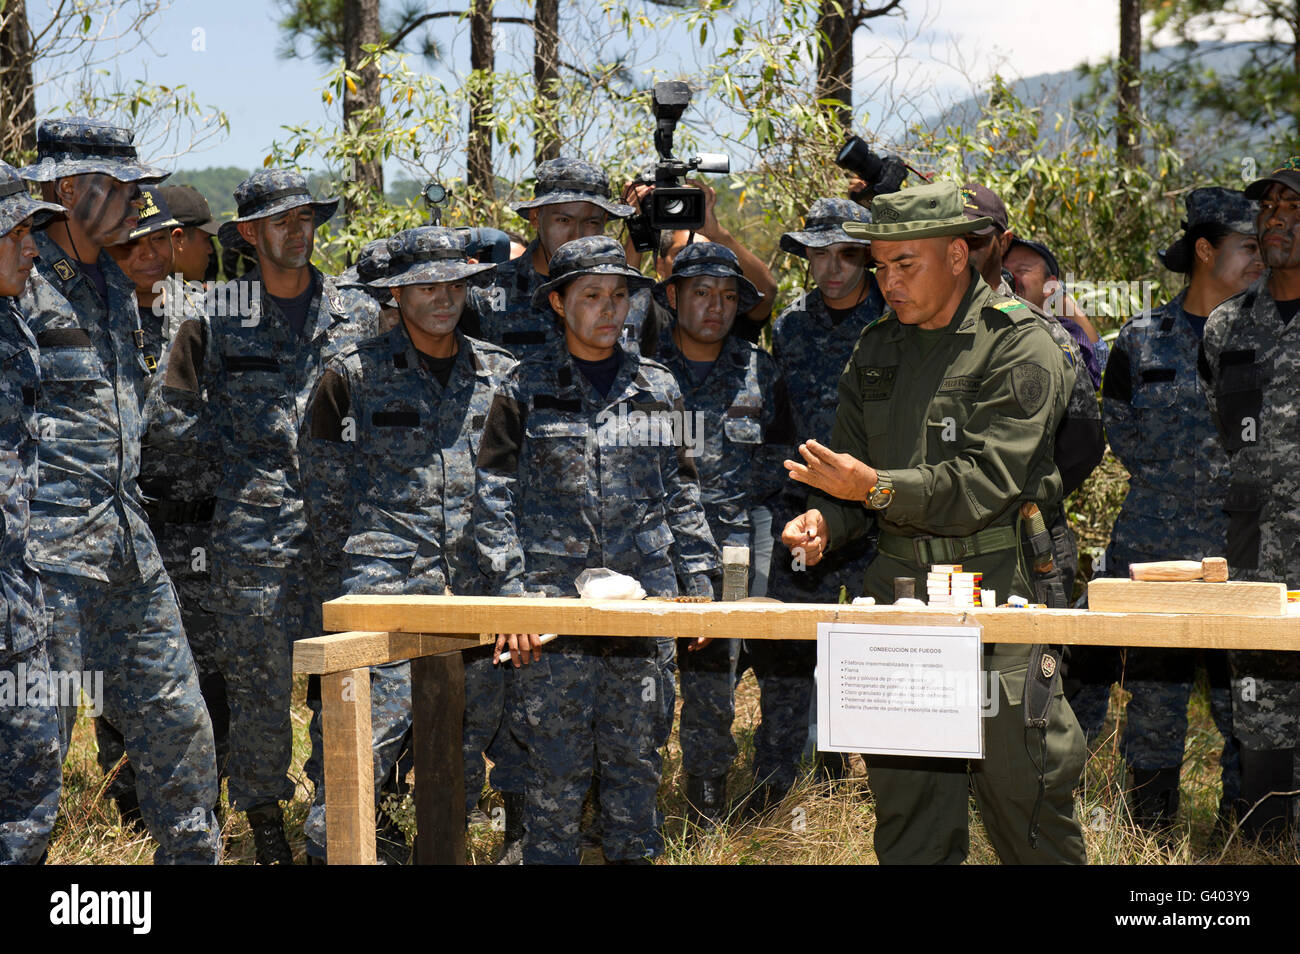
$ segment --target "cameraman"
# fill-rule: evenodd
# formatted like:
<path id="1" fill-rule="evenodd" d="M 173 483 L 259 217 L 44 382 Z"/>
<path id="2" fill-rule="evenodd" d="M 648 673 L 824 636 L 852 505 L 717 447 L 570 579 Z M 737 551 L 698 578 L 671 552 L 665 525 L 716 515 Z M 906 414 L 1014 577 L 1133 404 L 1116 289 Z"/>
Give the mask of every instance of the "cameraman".
<path id="1" fill-rule="evenodd" d="M 740 263 L 743 276 L 752 283 L 762 295 L 757 304 L 739 315 L 745 321 L 736 323 L 733 332 L 748 341 L 757 342 L 763 326 L 771 314 L 777 290 L 776 280 L 767 266 L 719 223 L 715 211 L 717 196 L 714 189 L 699 179 L 688 179 L 685 184 L 701 189 L 705 199 L 705 222 L 702 228 L 694 233 L 684 230 L 673 232 L 673 239 L 666 254 L 656 256 L 655 265 L 659 279 L 666 279 L 671 271 L 675 254 L 693 241 L 709 241 L 718 243 L 734 253 Z M 622 202 L 633 207 L 639 215 L 644 201 L 654 190 L 654 185 L 634 180 L 625 187 L 622 194 Z M 629 264 L 639 269 L 643 255 L 634 249 L 630 236 L 626 236 L 624 246 Z"/>

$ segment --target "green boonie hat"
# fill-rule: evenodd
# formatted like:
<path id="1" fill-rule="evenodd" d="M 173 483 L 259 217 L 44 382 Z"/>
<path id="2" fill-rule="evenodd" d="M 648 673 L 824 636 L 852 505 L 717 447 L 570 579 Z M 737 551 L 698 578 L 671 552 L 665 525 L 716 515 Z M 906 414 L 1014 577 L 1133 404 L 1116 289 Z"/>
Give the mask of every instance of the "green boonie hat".
<path id="1" fill-rule="evenodd" d="M 911 188 L 895 193 L 878 196 L 872 202 L 872 223 L 845 222 L 843 228 L 849 235 L 874 241 L 893 241 L 968 234 L 989 227 L 994 220 L 987 216 L 972 219 L 965 216 L 963 198 L 957 183 L 939 182 Z"/>

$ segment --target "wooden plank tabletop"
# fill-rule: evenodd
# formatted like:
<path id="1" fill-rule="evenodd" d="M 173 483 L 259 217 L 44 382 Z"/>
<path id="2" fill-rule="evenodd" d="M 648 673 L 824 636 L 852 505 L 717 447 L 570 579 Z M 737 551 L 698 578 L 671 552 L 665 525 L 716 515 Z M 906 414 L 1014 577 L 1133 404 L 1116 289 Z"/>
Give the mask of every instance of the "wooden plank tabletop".
<path id="1" fill-rule="evenodd" d="M 477 645 L 494 632 L 556 632 L 569 635 L 599 635 L 815 639 L 818 622 L 921 625 L 982 624 L 985 642 L 1300 650 L 1300 614 L 1281 617 L 1159 613 L 1104 613 L 1085 610 L 978 609 L 949 611 L 915 607 L 750 602 L 681 603 L 658 601 L 599 601 L 570 598 L 353 595 L 324 603 L 325 629 L 351 631 L 299 641 L 295 647 L 295 672 L 330 672 Z"/>

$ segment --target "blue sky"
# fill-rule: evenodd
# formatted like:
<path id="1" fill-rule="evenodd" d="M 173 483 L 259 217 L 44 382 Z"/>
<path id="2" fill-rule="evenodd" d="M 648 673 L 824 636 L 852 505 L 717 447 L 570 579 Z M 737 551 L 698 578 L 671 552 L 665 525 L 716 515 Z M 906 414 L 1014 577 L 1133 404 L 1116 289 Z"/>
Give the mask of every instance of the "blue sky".
<path id="1" fill-rule="evenodd" d="M 318 94 L 325 68 L 312 59 L 281 59 L 274 54 L 280 40 L 276 3 L 241 0 L 206 2 L 178 0 L 155 18 L 146 44 L 112 62 L 113 75 L 124 82 L 146 77 L 152 83 L 189 86 L 201 103 L 220 106 L 230 116 L 231 135 L 173 162 L 176 167 L 191 168 L 213 165 L 258 166 L 285 123 L 316 124 L 330 117 Z M 1035 0 L 904 0 L 907 17 L 874 22 L 874 29 L 859 32 L 856 43 L 860 88 L 878 90 L 882 82 L 916 91 L 937 107 L 965 96 L 996 69 L 1014 77 L 1057 71 L 1113 54 L 1118 44 L 1116 0 L 1074 0 L 1064 3 Z M 447 75 L 468 68 L 467 26 L 457 20 L 439 20 L 439 39 L 447 50 L 447 65 L 433 68 Z M 654 62 L 638 62 L 641 68 L 678 69 L 687 61 L 671 53 Z M 522 0 L 498 0 L 498 13 L 527 13 L 530 5 Z M 29 16 L 39 26 L 49 0 L 28 0 Z M 509 58 L 510 32 L 527 28 L 500 26 L 500 57 Z M 448 0 L 434 0 L 430 9 L 460 9 Z"/>

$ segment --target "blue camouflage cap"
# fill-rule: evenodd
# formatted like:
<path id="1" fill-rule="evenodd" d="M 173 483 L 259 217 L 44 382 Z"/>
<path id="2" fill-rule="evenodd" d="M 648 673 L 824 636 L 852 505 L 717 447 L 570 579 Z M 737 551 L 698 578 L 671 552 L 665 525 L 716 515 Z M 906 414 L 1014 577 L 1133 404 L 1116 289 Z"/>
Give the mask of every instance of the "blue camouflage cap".
<path id="1" fill-rule="evenodd" d="M 563 157 L 545 161 L 537 166 L 534 199 L 515 203 L 511 207 L 516 213 L 526 216 L 527 210 L 550 205 L 577 202 L 588 202 L 596 205 L 614 217 L 625 218 L 632 216 L 635 211 L 632 207 L 611 200 L 609 181 L 605 172 L 592 163 L 579 158 Z"/>
<path id="2" fill-rule="evenodd" d="M 139 162 L 132 130 L 100 120 L 83 117 L 42 120 L 37 129 L 37 162 L 19 171 L 23 179 L 40 182 L 51 182 L 64 177 L 88 174 L 104 174 L 123 182 L 160 182 L 171 173 Z"/>
<path id="3" fill-rule="evenodd" d="M 653 285 L 652 281 L 628 265 L 623 247 L 616 239 L 602 235 L 581 238 L 565 243 L 552 256 L 548 264 L 549 280 L 534 291 L 531 301 L 535 308 L 547 308 L 550 291 L 559 291 L 570 281 L 582 275 L 620 275 L 627 279 L 630 292 Z"/>
<path id="4" fill-rule="evenodd" d="M 388 244 L 388 237 L 369 241 L 360 251 L 356 263 L 345 269 L 338 278 L 337 285 L 341 287 L 364 287 L 374 280 L 387 276 L 390 260 Z"/>
<path id="5" fill-rule="evenodd" d="M 1220 187 L 1195 188 L 1185 196 L 1186 218 L 1182 221 L 1183 233 L 1166 249 L 1158 253 L 1159 260 L 1171 271 L 1186 274 L 1191 272 L 1193 261 L 1193 249 L 1187 240 L 1189 232 L 1201 225 L 1210 224 L 1219 225 L 1233 232 L 1256 235 L 1256 221 L 1259 210 L 1258 203 L 1241 191 Z"/>
<path id="6" fill-rule="evenodd" d="M 35 199 L 31 196 L 27 183 L 21 176 L 19 170 L 0 160 L 0 238 L 31 217 L 33 230 L 44 228 L 56 217 L 66 215 L 66 210 L 60 205 Z"/>
<path id="7" fill-rule="evenodd" d="M 161 190 L 155 186 L 147 186 L 140 189 L 144 205 L 139 214 L 137 226 L 128 234 L 128 242 L 160 230 L 180 227 L 181 223 L 172 214 L 161 194 Z"/>
<path id="8" fill-rule="evenodd" d="M 239 234 L 235 224 L 273 216 L 306 205 L 312 206 L 315 217 L 315 226 L 319 227 L 331 218 L 339 203 L 339 198 L 313 199 L 304 176 L 297 172 L 285 169 L 270 169 L 256 171 L 239 184 L 233 192 L 237 207 L 236 217 L 222 224 L 217 235 L 223 247 L 232 248 L 247 254 L 254 250 Z"/>
<path id="9" fill-rule="evenodd" d="M 338 277 L 336 281 L 337 287 L 359 289 L 386 306 L 394 304 L 391 295 L 387 290 L 371 286 L 369 282 L 387 275 L 390 261 L 387 237 L 370 241 L 360 249 L 356 263 L 346 268 Z"/>
<path id="10" fill-rule="evenodd" d="M 387 240 L 389 263 L 385 274 L 366 282 L 369 286 L 383 288 L 398 286 L 432 284 L 469 280 L 473 285 L 486 285 L 490 279 L 486 273 L 496 268 L 492 263 L 469 263 L 466 236 L 457 230 L 439 226 L 422 226 L 400 232 Z"/>
<path id="11" fill-rule="evenodd" d="M 785 252 L 806 258 L 805 250 L 810 247 L 821 248 L 836 244 L 854 244 L 869 246 L 869 240 L 852 237 L 843 229 L 843 224 L 848 221 L 870 224 L 872 220 L 870 210 L 846 198 L 823 197 L 814 200 L 807 213 L 802 229 L 784 233 L 780 240 L 780 248 Z"/>
<path id="12" fill-rule="evenodd" d="M 655 299 L 665 308 L 669 307 L 666 290 L 669 283 L 682 279 L 705 275 L 735 279 L 739 296 L 738 313 L 743 314 L 749 311 L 761 301 L 763 296 L 744 275 L 737 256 L 728 247 L 712 242 L 698 242 L 686 246 L 676 257 L 669 277 L 655 285 L 652 293 Z"/>

